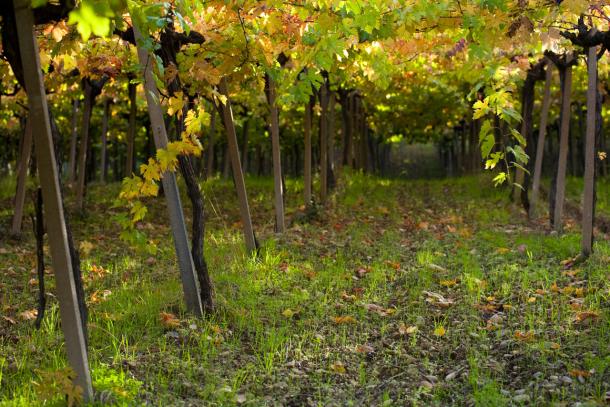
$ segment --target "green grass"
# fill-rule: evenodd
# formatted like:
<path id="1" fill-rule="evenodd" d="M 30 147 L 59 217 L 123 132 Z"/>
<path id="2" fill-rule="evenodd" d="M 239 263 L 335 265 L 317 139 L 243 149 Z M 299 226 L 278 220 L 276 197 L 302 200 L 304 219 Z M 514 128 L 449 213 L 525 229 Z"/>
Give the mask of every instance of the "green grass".
<path id="1" fill-rule="evenodd" d="M 558 237 L 524 220 L 522 212 L 508 203 L 506 190 L 492 187 L 487 176 L 428 181 L 386 180 L 355 174 L 343 179 L 335 193 L 310 223 L 293 223 L 282 237 L 273 233 L 272 181 L 260 178 L 246 179 L 254 221 L 262 248 L 257 258 L 245 254 L 233 184 L 215 179 L 202 184 L 207 207 L 206 258 L 216 290 L 217 312 L 200 320 L 186 315 L 163 199 L 150 203 L 143 229 L 159 248 L 155 256 L 132 249 L 119 240 L 112 202 L 119 186 L 91 186 L 85 216 L 70 216 L 76 240 L 92 248 L 81 256 L 89 305 L 90 360 L 97 401 L 117 405 L 398 405 L 547 405 L 553 402 L 603 404 L 610 390 L 609 245 L 599 238 L 594 255 L 578 269 L 565 271 L 560 262 L 579 253 L 578 228 Z M 32 235 L 27 232 L 21 240 L 0 240 L 1 301 L 0 336 L 0 406 L 64 405 L 62 394 L 44 401 L 41 390 L 56 389 L 50 375 L 60 376 L 66 364 L 56 299 L 52 297 L 40 332 L 19 314 L 35 307 L 36 286 L 30 283 L 34 264 Z M 291 220 L 301 207 L 302 184 L 290 178 L 287 183 L 287 214 Z M 10 219 L 10 200 L 2 200 L 0 226 L 7 229 Z M 172 328 L 161 323 L 160 313 L 175 314 L 179 325 Z M 54 277 L 46 277 L 53 293 Z M 584 311 L 595 312 L 580 322 Z M 586 371 L 580 381 L 575 370 Z M 445 335 L 434 334 L 442 325 Z"/>

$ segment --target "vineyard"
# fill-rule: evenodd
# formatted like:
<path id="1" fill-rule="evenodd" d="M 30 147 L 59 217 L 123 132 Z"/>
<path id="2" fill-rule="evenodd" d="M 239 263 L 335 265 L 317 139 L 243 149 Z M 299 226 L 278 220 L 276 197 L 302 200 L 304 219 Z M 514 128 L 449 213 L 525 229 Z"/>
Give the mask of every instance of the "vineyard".
<path id="1" fill-rule="evenodd" d="M 610 181 L 606 139 L 609 115 L 610 2 L 576 0 L 293 0 L 167 0 L 6 0 L 0 8 L 0 406 L 64 405 L 255 406 L 601 406 L 610 403 Z"/>

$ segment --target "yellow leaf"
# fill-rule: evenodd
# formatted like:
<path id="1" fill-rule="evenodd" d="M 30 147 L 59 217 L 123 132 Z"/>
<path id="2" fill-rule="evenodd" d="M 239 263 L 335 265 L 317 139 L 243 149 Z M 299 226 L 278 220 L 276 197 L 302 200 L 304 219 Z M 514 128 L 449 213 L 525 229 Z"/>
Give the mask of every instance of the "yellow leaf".
<path id="1" fill-rule="evenodd" d="M 356 323 L 356 321 L 353 317 L 349 316 L 336 316 L 338 317 L 333 317 L 334 324 L 335 323 L 339 325 L 340 324 L 351 324 Z"/>
<path id="2" fill-rule="evenodd" d="M 168 106 L 168 112 L 167 110 L 168 115 L 172 116 L 177 113 L 178 117 L 182 117 L 182 110 L 184 106 L 184 98 L 182 92 L 176 92 L 175 96 L 174 96 L 169 99 Z"/>
<path id="3" fill-rule="evenodd" d="M 576 321 L 580 323 L 584 322 L 588 320 L 595 320 L 599 318 L 599 313 L 595 311 L 582 311 L 584 312 L 579 312 L 576 316 Z"/>
<path id="4" fill-rule="evenodd" d="M 292 318 L 297 312 L 294 311 L 289 308 L 286 308 L 282 313 L 283 316 L 287 318 Z"/>
<path id="5" fill-rule="evenodd" d="M 585 12 L 589 7 L 589 2 L 586 0 L 564 0 L 561 4 L 561 8 L 563 11 L 567 11 L 572 13 L 576 15 L 579 15 Z"/>
<path id="6" fill-rule="evenodd" d="M 516 340 L 523 342 L 529 342 L 533 340 L 534 338 L 534 332 L 532 331 L 524 332 L 519 330 L 515 332 L 514 336 Z"/>
<path id="7" fill-rule="evenodd" d="M 433 332 L 435 336 L 440 337 L 444 336 L 446 334 L 446 330 L 445 329 L 442 325 L 438 325 L 434 330 L 434 332 Z"/>
<path id="8" fill-rule="evenodd" d="M 413 335 L 417 333 L 418 331 L 418 327 L 416 326 L 408 326 L 401 322 L 398 328 L 400 334 L 403 335 Z"/>
<path id="9" fill-rule="evenodd" d="M 339 374 L 344 374 L 346 373 L 346 369 L 343 363 L 338 361 L 331 365 L 331 370 L 336 373 Z"/>
<path id="10" fill-rule="evenodd" d="M 165 312 L 160 312 L 159 317 L 161 323 L 164 327 L 169 328 L 176 328 L 180 326 L 180 320 L 173 314 Z"/>
<path id="11" fill-rule="evenodd" d="M 27 310 L 20 313 L 19 312 L 19 317 L 24 320 L 31 320 L 36 318 L 38 313 L 39 312 L 35 309 L 31 309 L 33 310 Z"/>
<path id="12" fill-rule="evenodd" d="M 440 283 L 441 286 L 448 287 L 448 288 L 457 285 L 457 279 L 454 279 L 450 280 L 441 280 Z"/>

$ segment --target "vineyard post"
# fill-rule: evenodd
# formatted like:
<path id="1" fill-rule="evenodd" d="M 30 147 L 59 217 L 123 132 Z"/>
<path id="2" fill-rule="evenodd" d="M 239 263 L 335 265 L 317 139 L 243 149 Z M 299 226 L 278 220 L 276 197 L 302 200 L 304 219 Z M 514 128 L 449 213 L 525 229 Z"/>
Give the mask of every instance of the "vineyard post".
<path id="1" fill-rule="evenodd" d="M 173 234 L 176 253 L 178 261 L 187 309 L 196 316 L 203 316 L 203 309 L 193 259 L 189 248 L 187 231 L 175 174 L 167 170 L 162 176 L 162 182 L 169 212 L 171 227 Z M 162 109 L 159 103 L 160 95 L 155 83 L 152 68 L 152 59 L 150 54 L 142 45 L 143 37 L 135 24 L 133 28 L 140 63 L 143 68 L 144 87 L 155 145 L 157 149 L 167 148 L 168 140 Z"/>
<path id="2" fill-rule="evenodd" d="M 29 111 L 36 155 L 38 162 L 38 170 L 44 203 L 51 256 L 56 279 L 56 293 L 59 304 L 62 328 L 65 337 L 67 357 L 75 374 L 74 383 L 82 388 L 84 402 L 93 400 L 93 390 L 88 361 L 86 341 L 79 309 L 70 253 L 59 183 L 59 175 L 55 159 L 49 114 L 41 68 L 39 50 L 34 31 L 34 23 L 30 0 L 14 0 L 14 7 L 20 53 L 22 61 L 30 61 L 23 66 L 25 84 L 28 97 Z"/>

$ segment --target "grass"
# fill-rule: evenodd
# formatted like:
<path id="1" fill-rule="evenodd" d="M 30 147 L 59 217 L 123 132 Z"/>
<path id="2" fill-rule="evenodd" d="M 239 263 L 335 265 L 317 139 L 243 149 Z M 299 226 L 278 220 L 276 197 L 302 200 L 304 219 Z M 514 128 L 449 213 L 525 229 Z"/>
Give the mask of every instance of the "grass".
<path id="1" fill-rule="evenodd" d="M 387 180 L 355 174 L 345 178 L 328 203 L 310 223 L 294 223 L 282 237 L 273 233 L 272 182 L 268 179 L 247 179 L 254 221 L 262 248 L 259 257 L 249 256 L 244 250 L 233 184 L 216 179 L 203 183 L 207 212 L 206 257 L 216 290 L 217 312 L 199 320 L 186 315 L 163 200 L 152 202 L 143 229 L 159 249 L 155 255 L 135 251 L 119 240 L 112 204 L 118 185 L 90 187 L 86 215 L 70 217 L 76 240 L 80 246 L 90 313 L 90 360 L 97 401 L 117 405 L 427 405 L 540 405 L 581 402 L 591 405 L 605 404 L 610 392 L 610 329 L 608 305 L 610 294 L 610 245 L 599 236 L 594 255 L 578 269 L 566 269 L 560 262 L 578 253 L 579 241 L 577 226 L 560 237 L 524 220 L 523 213 L 508 203 L 506 190 L 493 188 L 488 177 L 468 177 L 446 180 Z M 0 337 L 0 402 L 1 406 L 64 405 L 58 382 L 66 365 L 57 302 L 52 295 L 41 331 L 37 331 L 22 313 L 35 307 L 33 238 L 28 231 L 21 240 L 0 240 L 1 302 Z M 287 182 L 287 214 L 291 220 L 299 210 L 303 185 L 290 178 Z M 7 229 L 10 221 L 10 194 L 3 190 L 0 203 L 1 227 Z M 161 314 L 176 316 L 175 326 L 162 322 Z M 50 273 L 47 278 L 52 294 L 54 281 Z M 56 397 L 43 395 L 54 388 Z"/>

